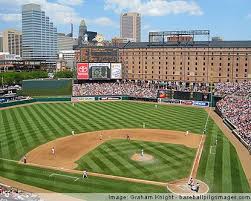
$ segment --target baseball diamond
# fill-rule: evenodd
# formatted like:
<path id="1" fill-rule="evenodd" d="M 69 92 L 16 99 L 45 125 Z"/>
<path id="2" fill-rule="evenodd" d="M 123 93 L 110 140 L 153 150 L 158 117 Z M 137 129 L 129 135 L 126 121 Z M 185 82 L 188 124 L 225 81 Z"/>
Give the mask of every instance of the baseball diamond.
<path id="1" fill-rule="evenodd" d="M 168 192 L 166 184 L 180 179 L 189 178 L 192 168 L 198 166 L 196 179 L 200 180 L 208 186 L 210 192 L 250 192 L 250 187 L 235 149 L 228 139 L 217 125 L 203 108 L 168 105 L 159 104 L 157 110 L 154 104 L 124 101 L 90 102 L 72 104 L 67 102 L 57 103 L 46 103 L 25 105 L 18 107 L 0 109 L 0 116 L 1 127 L 0 132 L 0 176 L 33 186 L 56 192 L 94 192 L 98 193 L 107 192 Z M 67 149 L 72 148 L 78 149 L 80 144 L 94 141 L 96 145 L 85 150 L 79 149 L 73 161 L 69 166 L 66 151 L 63 155 L 63 148 Z M 144 153 L 154 157 L 149 161 L 133 161 L 130 157 L 136 153 L 140 153 L 143 148 Z M 202 147 L 202 154 L 197 157 L 196 151 L 199 145 L 201 136 L 205 130 L 205 141 Z M 183 139 L 189 143 L 189 139 L 195 138 L 199 136 L 197 142 L 192 146 L 177 140 L 178 138 Z M 168 140 L 154 140 L 155 131 L 157 136 L 159 131 Z M 78 138 L 71 144 L 64 143 L 60 144 L 61 140 Z M 87 179 L 82 179 L 82 172 L 85 168 L 90 174 Z M 91 141 L 87 136 L 96 133 L 96 139 Z M 55 146 L 55 157 L 51 153 L 51 145 Z M 27 154 L 27 164 L 23 164 L 22 160 Z M 140 137 L 136 136 L 135 131 L 141 131 Z M 42 164 L 43 159 L 48 162 Z M 48 149 L 39 149 L 48 146 Z M 141 128 L 144 122 L 145 128 Z M 31 156 L 37 150 L 36 155 Z M 201 158 L 195 164 L 197 158 Z M 60 159 L 62 163 L 56 163 Z M 102 138 L 98 137 L 101 132 Z M 186 136 L 186 131 L 190 132 Z M 131 139 L 127 139 L 128 134 Z M 171 135 L 175 133 L 176 137 Z"/>

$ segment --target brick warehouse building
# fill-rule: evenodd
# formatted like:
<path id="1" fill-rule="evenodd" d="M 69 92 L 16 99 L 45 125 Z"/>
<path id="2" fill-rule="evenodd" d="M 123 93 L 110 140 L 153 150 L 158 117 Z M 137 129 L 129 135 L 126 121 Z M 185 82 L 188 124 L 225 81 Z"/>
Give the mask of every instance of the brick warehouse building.
<path id="1" fill-rule="evenodd" d="M 109 47 L 109 55 L 105 55 L 105 51 L 106 47 L 86 47 L 77 52 L 76 58 L 77 62 L 95 62 L 95 60 L 90 60 L 92 53 L 101 48 L 103 49 L 103 54 L 98 54 L 99 60 L 96 62 L 101 62 L 103 57 L 104 58 L 103 62 L 109 62 L 108 60 L 112 58 L 112 62 L 120 61 L 123 65 L 123 79 L 134 80 L 182 81 L 189 82 L 237 82 L 251 79 L 251 41 L 196 41 L 189 45 L 183 41 L 179 43 L 170 41 L 164 44 L 143 42 L 136 43 L 130 42 L 126 44 L 123 44 L 116 48 L 112 48 L 115 52 L 111 53 L 111 47 Z"/>

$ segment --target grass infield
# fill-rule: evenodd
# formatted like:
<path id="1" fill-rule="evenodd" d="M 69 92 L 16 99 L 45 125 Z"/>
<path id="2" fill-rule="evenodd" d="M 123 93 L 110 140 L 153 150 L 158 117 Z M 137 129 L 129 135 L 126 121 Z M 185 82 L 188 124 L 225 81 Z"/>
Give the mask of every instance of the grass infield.
<path id="1" fill-rule="evenodd" d="M 106 142 L 99 146 L 94 150 L 90 152 L 77 161 L 79 165 L 77 169 L 81 170 L 86 169 L 91 172 L 94 172 L 106 174 L 147 180 L 167 182 L 172 180 L 181 179 L 189 176 L 192 166 L 196 151 L 196 149 L 192 149 L 181 145 L 178 145 L 162 143 L 128 140 L 111 140 Z M 145 154 L 150 154 L 155 158 L 150 161 L 135 161 L 131 159 L 131 156 L 136 153 L 140 154 L 142 148 Z"/>
<path id="2" fill-rule="evenodd" d="M 132 102 L 121 102 L 95 102 L 76 104 L 74 106 L 70 103 L 58 103 L 38 104 L 7 109 L 8 110 L 0 110 L 0 158 L 19 160 L 24 154 L 38 146 L 47 142 L 63 136 L 70 135 L 73 129 L 76 133 L 81 133 L 91 131 L 111 129 L 134 128 L 142 128 L 142 123 L 145 123 L 146 128 L 175 130 L 184 131 L 188 130 L 193 133 L 202 134 L 208 114 L 203 109 L 197 108 L 161 105 L 156 110 L 153 104 L 138 103 Z M 235 149 L 213 121 L 209 118 L 207 136 L 199 168 L 198 177 L 209 185 L 211 192 L 250 192 L 249 186 Z M 58 192 L 160 192 L 161 188 L 152 188 L 152 186 L 135 184 L 119 181 L 112 181 L 101 178 L 92 178 L 93 185 L 89 185 L 84 183 L 78 184 L 69 183 L 67 179 L 63 177 L 55 178 L 59 183 L 53 181 L 48 177 L 53 171 L 31 167 L 25 167 L 14 162 L 7 162 L 0 159 L 0 176 L 12 179 L 17 181 Z M 218 141 L 214 154 L 210 154 L 210 147 L 215 145 L 215 140 L 217 136 Z"/>

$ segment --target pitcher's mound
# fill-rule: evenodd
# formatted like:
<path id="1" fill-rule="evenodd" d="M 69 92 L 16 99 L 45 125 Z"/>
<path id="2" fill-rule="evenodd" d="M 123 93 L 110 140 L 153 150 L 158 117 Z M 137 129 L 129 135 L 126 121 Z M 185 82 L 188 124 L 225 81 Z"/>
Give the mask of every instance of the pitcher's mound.
<path id="1" fill-rule="evenodd" d="M 148 154 L 144 154 L 143 158 L 141 155 L 142 154 L 136 154 L 132 155 L 131 159 L 135 161 L 151 161 L 155 158 L 153 156 Z"/>

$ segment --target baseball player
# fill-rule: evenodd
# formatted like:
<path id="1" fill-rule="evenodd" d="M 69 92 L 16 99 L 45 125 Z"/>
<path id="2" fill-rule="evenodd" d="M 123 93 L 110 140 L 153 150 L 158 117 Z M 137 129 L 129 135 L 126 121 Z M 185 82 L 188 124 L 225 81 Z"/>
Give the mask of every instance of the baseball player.
<path id="1" fill-rule="evenodd" d="M 188 132 L 187 130 L 185 135 L 186 137 L 189 133 L 189 130 Z"/>
<path id="2" fill-rule="evenodd" d="M 24 164 L 28 163 L 27 162 L 27 158 L 28 157 L 24 156 L 23 161 Z"/>
<path id="3" fill-rule="evenodd" d="M 143 128 L 145 128 L 145 123 L 143 121 Z"/>
<path id="4" fill-rule="evenodd" d="M 127 140 L 130 140 L 130 137 L 127 133 Z"/>
<path id="5" fill-rule="evenodd" d="M 83 179 L 88 178 L 88 174 L 86 170 L 84 170 L 83 173 Z"/>
<path id="6" fill-rule="evenodd" d="M 51 150 L 52 155 L 55 155 L 55 148 L 53 146 Z"/>
<path id="7" fill-rule="evenodd" d="M 144 150 L 142 148 L 141 152 L 141 156 L 144 157 Z"/>
<path id="8" fill-rule="evenodd" d="M 72 135 L 75 135 L 75 133 L 73 129 L 72 131 Z"/>

